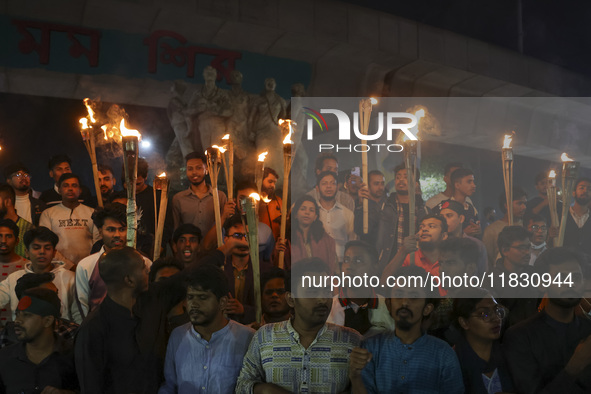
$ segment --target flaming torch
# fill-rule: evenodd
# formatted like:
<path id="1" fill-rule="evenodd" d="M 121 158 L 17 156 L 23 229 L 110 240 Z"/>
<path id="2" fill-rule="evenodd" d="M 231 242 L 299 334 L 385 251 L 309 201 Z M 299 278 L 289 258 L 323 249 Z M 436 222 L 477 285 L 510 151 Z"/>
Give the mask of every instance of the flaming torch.
<path id="1" fill-rule="evenodd" d="M 245 226 L 249 245 L 250 255 L 253 271 L 255 305 L 256 309 L 256 319 L 257 323 L 261 323 L 262 313 L 261 297 L 260 274 L 259 247 L 258 246 L 258 216 L 256 212 L 256 206 L 260 198 L 259 194 L 253 193 L 249 196 L 241 201 L 242 207 L 242 211 L 246 221 Z"/>
<path id="2" fill-rule="evenodd" d="M 83 100 L 88 112 L 88 116 L 79 120 L 81 127 L 81 134 L 85 145 L 91 160 L 94 182 L 98 205 L 99 207 L 103 206 L 102 198 L 98 176 L 98 169 L 96 155 L 95 140 L 94 125 L 97 121 L 94 115 L 94 111 L 92 108 L 92 103 L 90 99 L 86 98 Z"/>
<path id="3" fill-rule="evenodd" d="M 376 98 L 370 98 L 368 99 L 362 99 L 359 104 L 359 117 L 361 133 L 365 136 L 367 135 L 369 126 L 372 109 L 372 105 L 378 104 Z M 367 234 L 369 230 L 369 202 L 367 199 L 363 199 L 363 233 Z M 362 152 L 362 172 L 363 182 L 367 185 L 369 185 L 368 172 L 368 165 L 367 150 L 363 149 Z M 362 146 L 366 146 L 367 142 L 365 139 L 361 141 Z"/>
<path id="4" fill-rule="evenodd" d="M 264 172 L 264 162 L 268 153 L 268 151 L 266 151 L 258 155 L 258 160 L 256 164 L 255 173 L 255 183 L 256 183 L 259 194 L 261 193 L 261 190 Z"/>
<path id="5" fill-rule="evenodd" d="M 294 156 L 294 152 L 293 147 L 294 143 L 291 139 L 293 131 L 292 125 L 296 127 L 296 123 L 289 119 L 284 120 L 280 118 L 279 122 L 279 126 L 283 129 L 286 136 L 283 142 L 284 169 L 283 178 L 283 188 L 281 212 L 280 233 L 280 238 L 285 241 L 287 208 L 288 204 L 289 176 Z M 279 255 L 278 266 L 280 269 L 284 269 L 284 251 L 282 250 Z"/>
<path id="6" fill-rule="evenodd" d="M 547 195 L 549 204 L 549 208 L 551 216 L 551 226 L 557 228 L 559 224 L 558 222 L 557 205 L 557 200 L 556 177 L 556 173 L 554 169 L 549 172 L 548 180 Z"/>
<path id="7" fill-rule="evenodd" d="M 513 225 L 513 154 L 513 150 L 511 146 L 512 140 L 514 133 L 505 136 L 502 151 L 502 157 L 503 173 L 505 189 L 506 200 L 508 219 L 509 226 Z"/>
<path id="8" fill-rule="evenodd" d="M 205 151 L 207 158 L 207 163 L 212 185 L 212 192 L 214 207 L 214 213 L 216 229 L 217 241 L 218 247 L 222 246 L 223 242 L 222 235 L 222 225 L 221 220 L 218 187 L 218 179 L 221 162 L 220 151 L 213 147 Z"/>
<path id="9" fill-rule="evenodd" d="M 559 247 L 563 245 L 566 227 L 567 218 L 569 214 L 571 201 L 576 179 L 578 178 L 578 175 L 580 163 L 573 160 L 565 153 L 562 153 L 561 158 L 563 163 L 562 178 L 562 185 L 563 195 L 562 216 L 559 231 L 558 238 L 555 245 Z"/>
<path id="10" fill-rule="evenodd" d="M 125 125 L 125 119 L 122 119 L 119 127 L 122 138 L 122 142 L 125 179 L 127 192 L 127 246 L 135 248 L 136 244 L 137 219 L 136 212 L 136 188 L 137 170 L 139 142 L 141 135 L 138 130 L 128 129 Z"/>
<path id="11" fill-rule="evenodd" d="M 157 189 L 161 191 L 160 197 L 161 196 L 159 207 L 159 214 L 155 217 L 156 221 L 156 229 L 154 251 L 154 261 L 160 257 L 164 227 L 166 215 L 168 196 L 169 180 L 165 172 L 164 172 L 158 176 L 154 179 L 154 194 Z M 154 203 L 156 206 L 156 197 L 154 197 Z"/>
<path id="12" fill-rule="evenodd" d="M 228 152 L 229 156 L 228 165 L 227 181 L 228 193 L 228 201 L 232 200 L 233 196 L 233 181 L 234 171 L 233 167 L 234 159 L 234 147 L 233 142 L 230 137 L 230 134 L 227 134 L 221 139 L 228 142 Z"/>

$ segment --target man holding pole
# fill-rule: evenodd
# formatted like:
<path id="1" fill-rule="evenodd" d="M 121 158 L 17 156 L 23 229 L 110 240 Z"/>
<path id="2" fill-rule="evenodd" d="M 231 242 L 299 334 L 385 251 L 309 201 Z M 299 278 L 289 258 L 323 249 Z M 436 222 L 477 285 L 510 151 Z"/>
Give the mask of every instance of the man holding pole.
<path id="1" fill-rule="evenodd" d="M 262 200 L 259 204 L 259 221 L 265 224 L 271 228 L 275 240 L 279 239 L 280 235 L 282 198 L 277 196 L 275 192 L 275 187 L 279 177 L 276 171 L 269 167 L 265 167 L 262 183 L 261 194 Z M 267 202 L 263 201 L 266 199 L 271 200 Z"/>
<path id="2" fill-rule="evenodd" d="M 575 183 L 575 187 L 573 193 L 574 203 L 570 208 L 570 213 L 567 217 L 565 236 L 563 246 L 568 246 L 573 247 L 591 257 L 591 231 L 590 211 L 588 206 L 591 201 L 591 179 L 587 178 L 579 178 Z"/>

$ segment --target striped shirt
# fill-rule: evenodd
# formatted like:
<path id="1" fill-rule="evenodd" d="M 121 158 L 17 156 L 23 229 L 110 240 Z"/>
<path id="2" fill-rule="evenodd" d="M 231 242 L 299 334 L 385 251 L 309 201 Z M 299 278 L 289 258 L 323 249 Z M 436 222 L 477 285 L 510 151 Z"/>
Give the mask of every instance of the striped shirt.
<path id="1" fill-rule="evenodd" d="M 349 385 L 348 368 L 349 356 L 353 348 L 359 346 L 361 339 L 360 334 L 354 330 L 333 324 L 327 323 L 319 331 L 315 339 L 307 349 L 300 344 L 298 332 L 292 327 L 291 320 L 265 325 L 256 332 L 246 354 L 236 389 L 236 393 L 252 393 L 255 383 L 272 383 L 294 393 L 339 393 L 345 391 Z"/>
<path id="2" fill-rule="evenodd" d="M 14 251 L 23 258 L 27 257 L 25 252 L 26 248 L 24 242 L 24 234 L 30 229 L 34 228 L 33 224 L 19 216 L 19 218 L 16 223 L 16 224 L 19 229 L 19 242 L 16 246 Z"/>

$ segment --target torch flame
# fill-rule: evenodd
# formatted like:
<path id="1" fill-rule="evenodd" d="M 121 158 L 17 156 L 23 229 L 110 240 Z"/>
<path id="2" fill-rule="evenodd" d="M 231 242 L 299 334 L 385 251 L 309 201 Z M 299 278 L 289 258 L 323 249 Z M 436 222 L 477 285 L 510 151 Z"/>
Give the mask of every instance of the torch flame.
<path id="1" fill-rule="evenodd" d="M 263 202 L 264 202 L 268 204 L 270 201 L 271 203 L 271 199 L 265 196 L 262 198 Z"/>
<path id="2" fill-rule="evenodd" d="M 513 136 L 511 133 L 510 135 L 506 135 L 504 136 L 503 149 L 511 149 L 512 138 Z"/>
<path id="3" fill-rule="evenodd" d="M 84 130 L 89 128 L 88 123 L 88 119 L 86 118 L 80 118 L 79 122 L 82 126 L 83 131 Z"/>
<path id="4" fill-rule="evenodd" d="M 159 175 L 158 174 L 158 178 L 165 178 L 166 177 L 166 173 L 164 172 L 162 173 Z"/>
<path id="5" fill-rule="evenodd" d="M 556 178 L 556 174 L 555 170 L 551 170 L 549 173 L 549 178 Z"/>
<path id="6" fill-rule="evenodd" d="M 91 122 L 92 123 L 96 123 L 96 119 L 94 118 L 94 114 L 95 114 L 91 107 L 90 103 L 89 105 L 90 100 L 89 98 L 85 98 L 83 101 L 87 109 L 89 118 Z"/>
<path id="7" fill-rule="evenodd" d="M 284 138 L 283 142 L 284 146 L 286 144 L 292 144 L 295 142 L 291 141 L 291 137 L 293 133 L 292 122 L 289 118 L 288 120 L 281 119 L 280 118 L 278 124 L 281 125 L 286 122 L 288 123 L 289 131 L 285 138 Z"/>
<path id="8" fill-rule="evenodd" d="M 103 129 L 104 136 L 104 140 L 108 140 L 107 135 L 107 127 L 108 126 L 105 125 L 101 126 L 102 131 Z"/>
<path id="9" fill-rule="evenodd" d="M 372 105 L 376 105 L 378 102 L 379 101 L 375 98 L 371 97 L 370 100 L 370 101 Z"/>
<path id="10" fill-rule="evenodd" d="M 568 156 L 566 152 L 561 155 L 561 160 L 564 162 L 570 162 L 575 161 L 569 157 Z"/>
<path id="11" fill-rule="evenodd" d="M 230 134 L 225 134 L 222 138 L 222 140 L 229 140 L 230 138 Z"/>
<path id="12" fill-rule="evenodd" d="M 279 119 L 278 124 L 278 125 L 282 125 L 285 121 L 284 119 Z"/>
<path id="13" fill-rule="evenodd" d="M 215 145 L 213 145 L 212 148 L 218 149 L 222 154 L 225 153 L 226 149 L 225 146 L 220 146 L 222 147 Z"/>
<path id="14" fill-rule="evenodd" d="M 262 153 L 258 156 L 258 161 L 260 162 L 264 162 L 266 158 L 266 156 L 268 153 L 267 151 Z"/>
<path id="15" fill-rule="evenodd" d="M 260 201 L 260 195 L 257 193 L 251 193 L 249 196 L 249 198 L 252 198 L 256 200 L 256 201 Z"/>
<path id="16" fill-rule="evenodd" d="M 137 136 L 139 140 L 140 138 L 141 140 L 141 135 L 138 130 L 130 129 L 126 128 L 124 122 L 125 124 L 125 119 L 122 119 L 120 124 L 120 128 L 121 134 L 123 137 L 133 136 Z"/>

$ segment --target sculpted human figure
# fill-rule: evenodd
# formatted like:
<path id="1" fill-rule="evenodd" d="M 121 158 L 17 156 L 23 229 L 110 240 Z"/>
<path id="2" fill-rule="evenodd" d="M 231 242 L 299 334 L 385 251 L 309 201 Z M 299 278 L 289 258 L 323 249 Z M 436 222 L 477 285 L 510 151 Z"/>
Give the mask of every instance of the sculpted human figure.
<path id="1" fill-rule="evenodd" d="M 265 167 L 270 167 L 282 173 L 283 163 L 283 156 L 282 145 L 283 137 L 278 126 L 278 120 L 286 117 L 286 101 L 275 92 L 276 83 L 274 78 L 267 78 L 264 85 L 265 89 L 261 94 L 258 100 L 256 101 L 249 120 L 250 129 L 254 136 L 254 140 L 257 154 L 267 150 L 269 153 L 265 162 Z"/>
<path id="2" fill-rule="evenodd" d="M 305 149 L 299 147 L 306 125 L 305 115 L 296 107 L 295 112 L 292 108 L 292 100 L 290 100 L 287 107 L 287 118 L 293 120 L 296 124 L 295 129 L 295 133 L 292 138 L 297 147 L 295 157 L 292 165 L 290 185 L 292 191 L 302 190 L 306 190 L 308 186 L 306 180 L 305 176 L 307 173 L 309 159 Z M 306 93 L 304 85 L 301 83 L 292 84 L 291 91 L 291 97 L 305 97 Z"/>
<path id="3" fill-rule="evenodd" d="M 187 94 L 187 85 L 184 81 L 175 81 L 171 88 L 172 97 L 169 102 L 167 112 L 170 123 L 176 137 L 176 142 L 179 144 L 182 156 L 183 157 L 194 151 L 194 149 L 191 141 L 189 125 L 187 121 L 185 113 L 187 108 L 187 103 L 188 99 Z"/>
<path id="4" fill-rule="evenodd" d="M 243 179 L 249 177 L 253 177 L 255 160 L 248 160 L 255 156 L 255 148 L 254 141 L 249 138 L 248 122 L 249 114 L 249 109 L 256 96 L 246 92 L 242 88 L 243 74 L 239 71 L 233 70 L 230 75 L 230 82 L 231 88 L 228 94 L 232 110 L 232 114 L 228 119 L 226 130 L 231 136 L 234 146 L 234 152 L 235 160 L 234 164 L 236 181 L 239 182 Z"/>
<path id="5" fill-rule="evenodd" d="M 216 84 L 217 72 L 212 66 L 206 66 L 203 72 L 205 84 L 197 89 L 193 94 L 187 106 L 185 113 L 195 152 L 196 151 L 203 151 L 205 148 L 218 143 L 225 133 L 226 121 L 228 117 L 232 114 L 232 109 L 227 91 L 219 88 Z"/>

